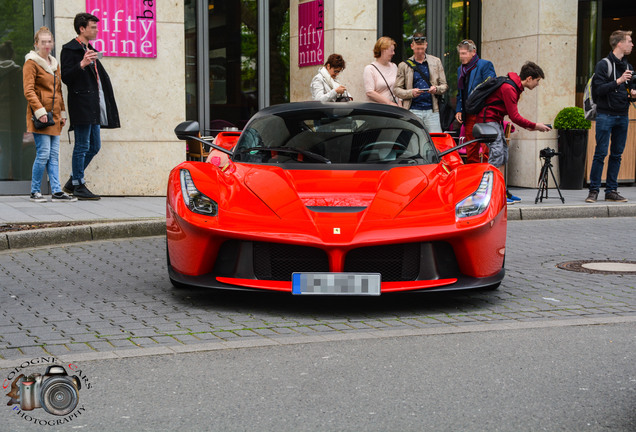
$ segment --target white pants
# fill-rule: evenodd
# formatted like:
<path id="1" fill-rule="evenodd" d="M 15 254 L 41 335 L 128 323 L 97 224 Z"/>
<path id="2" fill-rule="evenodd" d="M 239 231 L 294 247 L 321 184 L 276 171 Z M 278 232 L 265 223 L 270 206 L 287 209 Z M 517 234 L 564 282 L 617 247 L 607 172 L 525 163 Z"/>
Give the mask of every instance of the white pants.
<path id="1" fill-rule="evenodd" d="M 439 112 L 433 112 L 433 110 L 421 110 L 411 109 L 410 111 L 420 118 L 421 118 L 427 129 L 429 133 L 442 133 Z"/>

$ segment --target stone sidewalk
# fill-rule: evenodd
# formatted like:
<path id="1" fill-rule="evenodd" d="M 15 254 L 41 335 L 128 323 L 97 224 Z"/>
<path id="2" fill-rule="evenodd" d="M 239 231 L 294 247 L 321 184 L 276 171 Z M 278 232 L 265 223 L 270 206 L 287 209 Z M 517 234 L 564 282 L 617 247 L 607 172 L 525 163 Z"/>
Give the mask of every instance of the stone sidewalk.
<path id="1" fill-rule="evenodd" d="M 72 203 L 32 203 L 27 196 L 0 196 L 0 225 L 23 223 L 33 224 L 58 222 L 75 223 L 83 223 L 83 225 L 18 231 L 0 232 L 0 250 L 24 248 L 93 240 L 158 235 L 165 233 L 165 197 L 104 197 L 98 201 L 79 201 Z M 558 191 L 554 188 L 548 191 L 548 197 L 535 204 L 538 189 L 520 188 L 510 188 L 512 193 L 522 198 L 522 202 L 508 206 L 508 220 L 531 220 L 544 219 L 636 216 L 636 187 L 620 187 L 619 192 L 630 201 L 626 203 L 605 202 L 602 190 L 599 202 L 592 204 L 584 203 L 588 190 L 561 190 L 565 203 L 560 202 Z"/>
<path id="2" fill-rule="evenodd" d="M 374 297 L 334 297 L 295 296 L 279 293 L 226 291 L 192 288 L 175 289 L 171 284 L 166 269 L 165 238 L 159 236 L 105 241 L 83 242 L 43 248 L 9 250 L 0 253 L 0 356 L 0 369 L 20 364 L 19 360 L 49 355 L 76 361 L 202 351 L 256 346 L 297 344 L 350 339 L 373 339 L 423 335 L 623 323 L 636 326 L 636 291 L 633 274 L 593 274 L 570 271 L 557 267 L 559 263 L 577 260 L 636 260 L 631 233 L 636 230 L 636 218 L 577 219 L 513 221 L 509 224 L 505 278 L 499 290 L 443 293 L 404 293 Z"/>

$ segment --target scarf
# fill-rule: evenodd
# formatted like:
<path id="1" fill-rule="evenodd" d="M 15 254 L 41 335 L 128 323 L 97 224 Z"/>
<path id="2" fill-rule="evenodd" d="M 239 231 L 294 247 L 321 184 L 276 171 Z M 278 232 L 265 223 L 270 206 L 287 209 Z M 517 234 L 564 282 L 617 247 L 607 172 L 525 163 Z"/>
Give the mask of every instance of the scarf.
<path id="1" fill-rule="evenodd" d="M 323 66 L 319 71 L 319 72 L 323 78 L 324 82 L 328 85 L 330 89 L 334 89 L 340 86 L 338 82 L 333 79 L 325 67 Z"/>
<path id="2" fill-rule="evenodd" d="M 30 52 L 25 55 L 25 61 L 31 60 L 43 68 L 44 70 L 52 75 L 54 75 L 57 70 L 58 66 L 58 62 L 53 56 L 49 55 L 50 64 L 44 59 L 35 51 L 31 50 Z"/>
<path id="3" fill-rule="evenodd" d="M 465 80 L 470 71 L 475 68 L 479 59 L 479 57 L 476 53 L 467 65 L 461 64 L 461 70 L 460 75 L 458 79 L 458 89 L 463 91 L 465 84 Z"/>

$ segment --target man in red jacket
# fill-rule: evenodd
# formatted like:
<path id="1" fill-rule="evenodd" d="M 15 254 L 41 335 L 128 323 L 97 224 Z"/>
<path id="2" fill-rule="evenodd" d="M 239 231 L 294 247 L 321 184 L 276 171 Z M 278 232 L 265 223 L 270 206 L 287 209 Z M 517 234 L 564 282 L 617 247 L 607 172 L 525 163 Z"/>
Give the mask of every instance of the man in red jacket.
<path id="1" fill-rule="evenodd" d="M 517 107 L 520 96 L 525 89 L 531 90 L 537 87 L 541 79 L 545 78 L 543 70 L 536 64 L 532 62 L 525 62 L 518 76 L 514 71 L 508 74 L 510 81 L 505 82 L 486 99 L 484 109 L 479 113 L 477 123 L 488 123 L 496 127 L 498 131 L 498 137 L 494 142 L 489 144 L 489 163 L 498 168 L 506 164 L 508 160 L 508 147 L 505 139 L 503 123 L 504 118 L 507 114 L 512 122 L 525 129 L 546 132 L 552 129 L 545 124 L 531 122 L 520 115 Z M 507 202 L 511 204 L 521 199 L 513 196 L 507 190 Z"/>

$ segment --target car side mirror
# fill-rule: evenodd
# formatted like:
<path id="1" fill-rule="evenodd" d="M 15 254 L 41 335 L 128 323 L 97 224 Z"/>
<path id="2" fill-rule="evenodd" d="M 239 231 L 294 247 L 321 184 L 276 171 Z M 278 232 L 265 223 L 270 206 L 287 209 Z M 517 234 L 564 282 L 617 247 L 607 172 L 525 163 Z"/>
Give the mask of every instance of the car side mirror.
<path id="1" fill-rule="evenodd" d="M 195 137 L 200 137 L 199 123 L 196 121 L 186 121 L 179 124 L 174 130 L 175 133 L 178 139 L 182 140 L 186 140 Z"/>
<path id="2" fill-rule="evenodd" d="M 483 123 L 476 123 L 473 128 L 473 132 L 472 133 L 474 138 L 484 142 L 490 143 L 495 141 L 499 135 L 497 128 L 492 125 L 487 124 Z"/>

